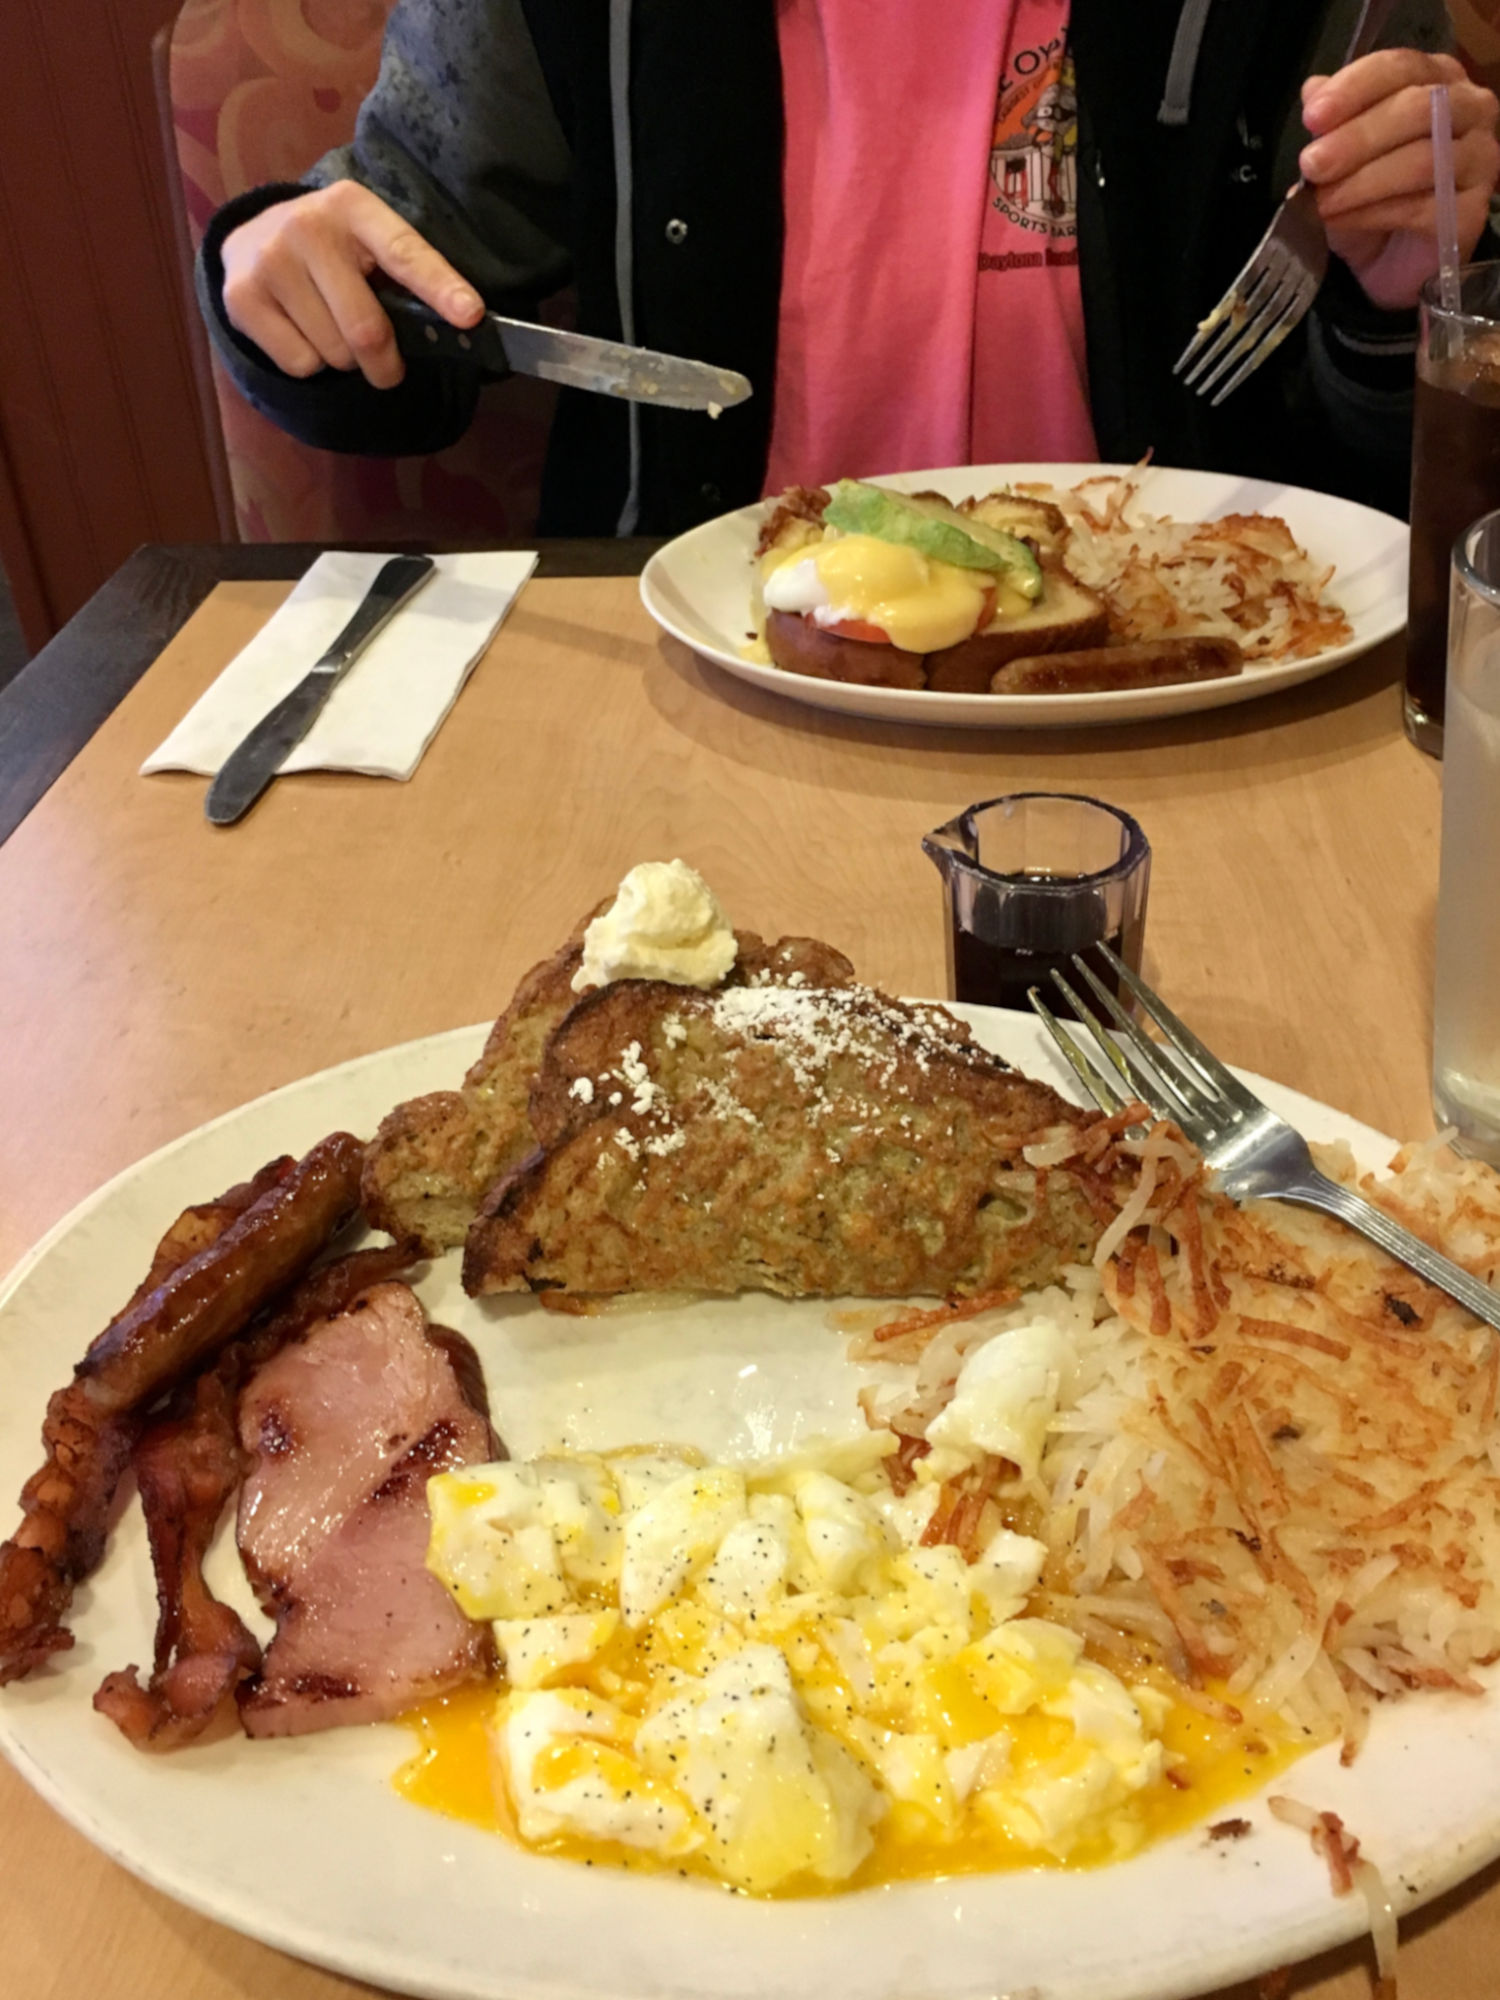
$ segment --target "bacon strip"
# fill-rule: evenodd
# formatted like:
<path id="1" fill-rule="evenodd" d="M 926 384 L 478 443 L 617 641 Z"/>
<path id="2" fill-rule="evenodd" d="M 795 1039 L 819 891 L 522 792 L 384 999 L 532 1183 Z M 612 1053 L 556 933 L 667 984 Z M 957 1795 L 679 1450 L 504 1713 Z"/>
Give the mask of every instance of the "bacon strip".
<path id="1" fill-rule="evenodd" d="M 152 1267 L 172 1266 L 150 1291 L 143 1289 L 92 1343 L 69 1385 L 52 1396 L 43 1425 L 44 1464 L 22 1490 L 23 1523 L 0 1549 L 0 1684 L 24 1675 L 73 1642 L 63 1624 L 77 1583 L 93 1571 L 102 1557 L 110 1504 L 151 1405 L 242 1330 L 248 1320 L 307 1267 L 356 1210 L 363 1151 L 360 1141 L 339 1132 L 322 1141 L 299 1163 L 278 1159 L 248 1184 L 204 1208 L 185 1211 L 162 1241 Z"/>
<path id="2" fill-rule="evenodd" d="M 167 1416 L 150 1426 L 136 1447 L 134 1463 L 156 1574 L 158 1615 L 152 1676 L 142 1688 L 135 1664 L 106 1676 L 93 1701 L 139 1749 L 166 1750 L 239 1728 L 237 1689 L 261 1668 L 261 1647 L 232 1608 L 212 1597 L 201 1566 L 225 1506 L 238 1487 L 248 1464 L 237 1437 L 236 1409 L 240 1388 L 267 1359 L 318 1323 L 346 1311 L 361 1293 L 411 1264 L 413 1246 L 399 1245 L 359 1252 L 323 1267 L 302 1282 L 282 1305 L 224 1351 L 215 1366 L 179 1391 Z"/>

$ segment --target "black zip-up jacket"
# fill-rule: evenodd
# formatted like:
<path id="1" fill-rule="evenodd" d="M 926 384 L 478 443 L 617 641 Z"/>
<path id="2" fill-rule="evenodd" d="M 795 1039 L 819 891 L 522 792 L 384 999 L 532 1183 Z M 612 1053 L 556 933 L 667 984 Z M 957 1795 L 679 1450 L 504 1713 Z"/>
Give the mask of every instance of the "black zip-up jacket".
<path id="1" fill-rule="evenodd" d="M 781 94 L 774 0 L 399 0 L 389 24 L 378 82 L 361 110 L 354 142 L 318 163 L 309 184 L 356 177 L 384 197 L 474 283 L 492 308 L 523 317 L 571 279 L 579 328 L 743 370 L 757 394 L 716 421 L 564 391 L 548 456 L 541 533 L 675 532 L 760 495 L 769 441 L 781 259 Z M 1172 360 L 1244 260 L 1295 173 L 1300 79 L 1336 65 L 1358 6 L 1340 0 L 1072 0 L 1070 33 L 1079 102 L 1079 258 L 1094 426 L 1101 455 L 1293 480 L 1405 511 L 1413 317 L 1376 312 L 1337 259 L 1305 325 L 1217 412 L 1171 377 Z M 454 363 L 411 362 L 398 389 L 377 392 L 356 375 L 286 376 L 223 318 L 221 244 L 231 228 L 302 188 L 278 184 L 242 195 L 215 216 L 199 258 L 200 299 L 219 352 L 248 400 L 303 441 L 334 450 L 385 456 L 439 450 L 462 433 L 473 415 L 480 378 Z M 1437 47 L 1446 19 L 1436 0 L 1406 0 L 1385 39 Z M 924 134 L 905 129 L 890 143 L 916 151 Z"/>

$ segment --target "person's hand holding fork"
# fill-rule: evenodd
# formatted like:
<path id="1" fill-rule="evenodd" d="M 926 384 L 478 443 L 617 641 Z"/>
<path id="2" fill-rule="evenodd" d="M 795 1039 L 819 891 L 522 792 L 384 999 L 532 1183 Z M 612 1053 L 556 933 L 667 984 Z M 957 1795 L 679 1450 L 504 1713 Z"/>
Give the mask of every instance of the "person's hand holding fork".
<path id="1" fill-rule="evenodd" d="M 1398 48 L 1373 52 L 1330 76 L 1310 76 L 1302 86 L 1302 120 L 1313 137 L 1298 159 L 1302 176 L 1314 190 L 1331 249 L 1347 263 L 1373 304 L 1388 309 L 1410 308 L 1438 266 L 1429 89 L 1444 83 L 1450 92 L 1461 256 L 1468 259 L 1477 244 L 1500 173 L 1500 139 L 1495 135 L 1500 106 L 1493 92 L 1472 81 L 1456 57 Z"/>

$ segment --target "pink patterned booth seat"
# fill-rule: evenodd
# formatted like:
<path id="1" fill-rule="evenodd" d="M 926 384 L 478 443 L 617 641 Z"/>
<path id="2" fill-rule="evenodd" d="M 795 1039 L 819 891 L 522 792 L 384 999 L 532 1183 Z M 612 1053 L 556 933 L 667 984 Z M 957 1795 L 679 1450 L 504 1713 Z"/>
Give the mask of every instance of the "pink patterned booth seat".
<path id="1" fill-rule="evenodd" d="M 171 31 L 168 69 L 171 122 L 192 248 L 218 205 L 252 185 L 299 178 L 324 152 L 351 139 L 358 106 L 376 78 L 384 23 L 394 0 L 187 0 Z M 247 405 L 215 364 L 213 376 L 238 529 L 242 540 L 504 540 L 531 534 L 555 390 L 519 376 L 486 388 L 471 430 L 454 447 L 434 456 L 396 460 L 361 459 L 318 451 L 293 441 Z"/>

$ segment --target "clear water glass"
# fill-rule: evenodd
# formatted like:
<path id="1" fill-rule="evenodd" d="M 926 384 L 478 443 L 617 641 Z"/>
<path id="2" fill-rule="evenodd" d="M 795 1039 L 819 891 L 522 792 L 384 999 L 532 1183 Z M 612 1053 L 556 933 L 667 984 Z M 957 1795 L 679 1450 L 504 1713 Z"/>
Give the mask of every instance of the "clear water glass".
<path id="1" fill-rule="evenodd" d="M 1500 1166 L 1500 511 L 1483 516 L 1458 537 L 1452 556 L 1443 778 L 1442 837 L 1435 982 L 1433 1097 L 1438 1123 L 1455 1128 L 1460 1149 Z"/>

